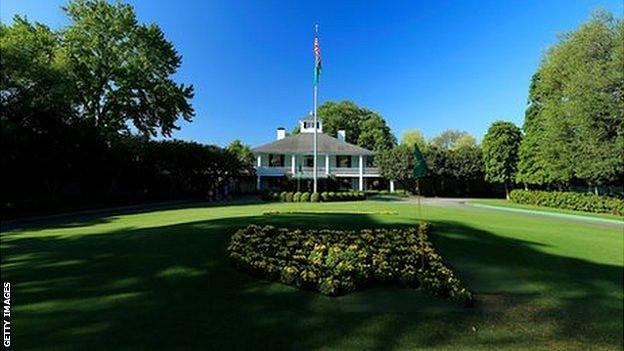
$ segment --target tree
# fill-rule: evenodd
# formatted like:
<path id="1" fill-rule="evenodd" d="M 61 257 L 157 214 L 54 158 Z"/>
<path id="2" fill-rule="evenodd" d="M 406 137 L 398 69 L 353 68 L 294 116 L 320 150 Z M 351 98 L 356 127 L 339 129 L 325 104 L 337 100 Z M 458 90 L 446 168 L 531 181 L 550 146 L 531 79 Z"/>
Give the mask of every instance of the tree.
<path id="1" fill-rule="evenodd" d="M 612 15 L 604 11 L 598 11 L 575 31 L 561 36 L 558 42 L 547 51 L 532 82 L 524 127 L 526 136 L 520 151 L 518 180 L 533 184 L 552 184 L 565 188 L 570 182 L 581 180 L 596 189 L 600 185 L 615 184 L 622 179 L 624 171 L 624 159 L 620 153 L 612 150 L 622 150 L 624 146 L 624 66 L 624 24 L 622 19 L 614 19 Z"/>
<path id="2" fill-rule="evenodd" d="M 0 70 L 1 74 L 0 87 L 1 116 L 4 123 L 11 122 L 27 128 L 44 129 L 44 124 L 56 123 L 59 119 L 68 120 L 73 112 L 72 105 L 74 93 L 71 89 L 66 62 L 60 54 L 60 35 L 41 23 L 32 24 L 23 18 L 15 16 L 11 27 L 0 23 Z"/>
<path id="3" fill-rule="evenodd" d="M 142 134 L 156 136 L 158 132 L 168 137 L 174 129 L 178 129 L 176 122 L 179 117 L 190 122 L 194 112 L 189 101 L 193 96 L 193 87 L 175 83 L 171 78 L 177 71 L 181 63 L 181 57 L 156 24 L 147 25 L 139 24 L 132 6 L 118 2 L 112 4 L 103 0 L 73 0 L 63 9 L 73 22 L 64 30 L 63 47 L 70 66 L 71 78 L 79 92 L 77 106 L 81 118 L 88 120 L 99 129 L 110 132 L 128 131 L 129 122 Z"/>
<path id="4" fill-rule="evenodd" d="M 438 136 L 432 139 L 430 144 L 436 147 L 444 149 L 453 149 L 457 147 L 466 146 L 473 146 L 477 144 L 475 138 L 468 133 L 464 131 L 452 130 L 446 130 Z"/>
<path id="5" fill-rule="evenodd" d="M 421 132 L 417 129 L 410 129 L 412 130 L 405 131 L 402 136 L 400 144 L 412 147 L 415 145 L 422 151 L 426 150 L 427 145 L 426 141 L 424 137 Z"/>
<path id="6" fill-rule="evenodd" d="M 375 160 L 376 167 L 379 167 L 380 175 L 388 179 L 403 182 L 408 182 L 413 179 L 412 173 L 414 166 L 413 153 L 413 149 L 406 145 L 399 145 L 391 149 L 382 151 L 376 155 Z"/>
<path id="7" fill-rule="evenodd" d="M 246 170 L 253 170 L 254 162 L 254 156 L 249 145 L 243 144 L 239 139 L 235 139 L 228 145 L 227 150 L 231 153 L 236 156 L 236 158 L 240 165 L 240 168 Z"/>
<path id="8" fill-rule="evenodd" d="M 333 102 L 330 101 L 323 104 L 318 108 L 318 115 L 323 121 L 324 134 L 336 135 L 337 131 L 342 129 L 346 131 L 346 141 L 371 150 L 378 151 L 387 150 L 396 145 L 396 139 L 387 125 L 385 119 L 377 113 L 365 108 L 357 106 L 354 102 L 349 101 Z"/>
<path id="9" fill-rule="evenodd" d="M 486 134 L 483 141 L 483 156 L 485 164 L 485 179 L 491 182 L 504 184 L 507 199 L 509 194 L 508 184 L 514 181 L 517 167 L 518 157 L 518 150 L 521 140 L 521 130 L 511 122 L 497 121 L 491 125 Z"/>
<path id="10" fill-rule="evenodd" d="M 540 113 L 541 108 L 540 99 L 536 88 L 539 83 L 539 75 L 537 72 L 532 78 L 529 92 L 528 107 L 525 113 L 525 119 L 523 127 L 524 135 L 519 148 L 519 159 L 516 176 L 516 181 L 525 184 L 525 189 L 527 184 L 536 184 L 541 185 L 547 183 L 547 173 L 548 165 L 544 163 L 543 150 L 544 146 L 540 139 L 544 136 L 543 127 L 544 129 L 543 117 Z"/>

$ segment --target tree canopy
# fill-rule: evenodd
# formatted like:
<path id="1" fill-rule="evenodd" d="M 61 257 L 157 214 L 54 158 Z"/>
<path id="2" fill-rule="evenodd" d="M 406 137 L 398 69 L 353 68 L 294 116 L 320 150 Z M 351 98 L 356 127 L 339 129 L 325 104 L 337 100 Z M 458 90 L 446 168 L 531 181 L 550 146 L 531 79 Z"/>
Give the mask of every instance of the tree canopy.
<path id="1" fill-rule="evenodd" d="M 412 148 L 415 144 L 419 149 L 419 150 L 424 151 L 427 145 L 427 143 L 424 137 L 421 132 L 417 129 L 410 129 L 412 130 L 405 131 L 402 135 L 400 143 L 402 145 L 406 145 Z"/>
<path id="2" fill-rule="evenodd" d="M 118 2 L 112 3 L 102 0 L 73 0 L 64 9 L 71 21 L 70 25 L 62 31 L 62 48 L 70 67 L 71 80 L 75 85 L 76 90 L 81 92 L 77 97 L 77 109 L 83 118 L 89 120 L 100 129 L 111 132 L 126 131 L 130 122 L 137 131 L 145 135 L 155 135 L 159 132 L 168 137 L 173 130 L 178 128 L 175 123 L 179 117 L 190 121 L 194 113 L 189 101 L 193 96 L 193 87 L 174 82 L 171 77 L 176 73 L 181 64 L 181 58 L 171 42 L 167 41 L 161 29 L 155 24 L 144 25 L 138 22 L 132 6 Z"/>
<path id="3" fill-rule="evenodd" d="M 485 180 L 495 183 L 501 183 L 505 185 L 506 195 L 508 198 L 508 184 L 514 181 L 517 167 L 518 157 L 518 150 L 521 140 L 521 130 L 511 122 L 499 121 L 495 121 L 489 128 L 484 138 L 482 145 L 485 170 Z"/>
<path id="4" fill-rule="evenodd" d="M 414 167 L 413 148 L 406 145 L 399 145 L 391 149 L 380 152 L 375 158 L 376 165 L 379 169 L 382 176 L 391 180 L 403 181 L 404 182 L 413 179 L 413 175 L 412 172 Z"/>
<path id="5" fill-rule="evenodd" d="M 450 129 L 443 132 L 439 135 L 435 137 L 431 140 L 430 144 L 436 147 L 443 149 L 454 149 L 460 147 L 472 146 L 476 146 L 476 139 L 471 135 L 468 132 Z"/>
<path id="6" fill-rule="evenodd" d="M 378 151 L 387 150 L 396 145 L 396 139 L 383 117 L 377 113 L 366 108 L 358 106 L 354 102 L 348 101 L 335 102 L 329 101 L 319 106 L 317 113 L 323 120 L 323 128 L 325 134 L 335 135 L 337 131 L 342 129 L 346 130 L 346 141 L 371 150 Z"/>
<path id="7" fill-rule="evenodd" d="M 558 42 L 548 50 L 532 80 L 524 126 L 525 137 L 521 145 L 517 180 L 531 184 L 552 184 L 564 186 L 577 179 L 592 185 L 614 184 L 621 180 L 624 169 L 624 159 L 621 152 L 614 151 L 624 149 L 624 31 L 623 19 L 614 19 L 612 15 L 603 11 L 598 11 L 575 31 L 561 36 Z"/>

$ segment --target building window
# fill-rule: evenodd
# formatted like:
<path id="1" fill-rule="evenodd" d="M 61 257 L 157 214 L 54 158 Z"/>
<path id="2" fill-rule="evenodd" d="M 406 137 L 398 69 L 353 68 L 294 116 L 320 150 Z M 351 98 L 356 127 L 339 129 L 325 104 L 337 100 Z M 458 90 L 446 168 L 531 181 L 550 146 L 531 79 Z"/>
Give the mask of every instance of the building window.
<path id="1" fill-rule="evenodd" d="M 306 155 L 304 158 L 304 166 L 307 167 L 313 167 L 314 165 L 314 157 L 310 155 Z"/>
<path id="2" fill-rule="evenodd" d="M 272 167 L 284 167 L 285 160 L 285 156 L 283 155 L 269 154 L 269 166 Z"/>
<path id="3" fill-rule="evenodd" d="M 314 122 L 304 122 L 304 128 L 307 129 L 312 129 L 314 125 Z M 318 129 L 320 125 L 318 121 L 317 122 L 317 129 Z"/>
<path id="4" fill-rule="evenodd" d="M 365 159 L 365 165 L 367 168 L 370 167 L 374 167 L 374 156 L 366 156 Z"/>
<path id="5" fill-rule="evenodd" d="M 350 155 L 338 155 L 340 156 L 336 156 L 336 164 L 338 168 L 352 168 L 351 157 Z"/>

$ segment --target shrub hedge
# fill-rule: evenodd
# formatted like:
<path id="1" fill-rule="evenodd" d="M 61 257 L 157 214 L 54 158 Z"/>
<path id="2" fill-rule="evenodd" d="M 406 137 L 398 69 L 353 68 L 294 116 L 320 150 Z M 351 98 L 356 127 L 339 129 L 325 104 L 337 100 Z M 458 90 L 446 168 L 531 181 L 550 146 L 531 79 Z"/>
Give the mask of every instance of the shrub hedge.
<path id="1" fill-rule="evenodd" d="M 365 191 L 366 195 L 389 195 L 403 197 L 407 197 L 411 195 L 412 194 L 410 191 L 402 189 L 397 189 L 397 190 L 390 192 L 392 191 L 384 190 L 369 190 Z"/>
<path id="2" fill-rule="evenodd" d="M 510 200 L 515 203 L 548 207 L 598 213 L 605 213 L 624 216 L 624 199 L 596 195 L 587 193 L 561 192 L 535 191 L 519 190 L 513 190 L 510 194 Z"/>
<path id="3" fill-rule="evenodd" d="M 300 202 L 318 202 L 347 201 L 366 200 L 366 193 L 359 191 L 350 191 L 348 192 L 330 192 L 316 193 L 302 192 L 304 193 L 296 192 L 262 192 L 260 197 L 264 201 Z"/>
<path id="4" fill-rule="evenodd" d="M 305 289 L 314 290 L 330 296 L 342 295 L 376 283 L 392 283 L 415 288 L 419 287 L 436 296 L 448 298 L 468 306 L 473 302 L 472 293 L 462 286 L 460 281 L 453 272 L 443 261 L 428 238 L 429 225 L 422 224 L 418 227 L 395 229 L 366 229 L 358 231 L 312 230 L 291 229 L 252 225 L 237 231 L 232 237 L 228 247 L 229 257 L 238 268 L 260 277 Z"/>

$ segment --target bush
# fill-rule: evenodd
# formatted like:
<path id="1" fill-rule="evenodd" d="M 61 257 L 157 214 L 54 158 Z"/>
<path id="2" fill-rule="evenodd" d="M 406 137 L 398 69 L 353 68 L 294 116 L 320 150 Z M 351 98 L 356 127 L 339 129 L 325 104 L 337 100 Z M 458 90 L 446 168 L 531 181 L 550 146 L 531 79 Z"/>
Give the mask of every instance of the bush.
<path id="1" fill-rule="evenodd" d="M 624 200 L 622 199 L 596 195 L 587 193 L 559 192 L 538 191 L 514 190 L 510 194 L 510 200 L 515 203 L 571 210 L 583 211 L 597 213 L 607 213 L 621 216 L 624 215 Z"/>
<path id="2" fill-rule="evenodd" d="M 329 201 L 329 193 L 327 191 L 323 191 L 321 194 L 321 201 L 322 199 L 324 203 L 325 202 Z"/>
<path id="3" fill-rule="evenodd" d="M 412 193 L 407 190 L 402 189 L 398 189 L 393 192 L 386 190 L 382 190 L 380 191 L 376 190 L 372 190 L 366 191 L 367 196 L 368 195 L 379 195 L 384 196 L 388 195 L 390 196 L 407 197 L 411 195 L 411 194 Z"/>
<path id="4" fill-rule="evenodd" d="M 313 202 L 320 202 L 320 194 L 317 192 L 315 192 L 311 194 L 310 201 Z"/>
<path id="5" fill-rule="evenodd" d="M 416 288 L 421 287 L 432 295 L 451 299 L 465 305 L 469 305 L 473 302 L 472 293 L 463 287 L 460 281 L 453 272 L 443 261 L 428 238 L 429 225 L 423 224 L 418 227 L 395 229 L 366 229 L 358 231 L 306 230 L 279 228 L 268 226 L 263 227 L 252 225 L 238 231 L 233 235 L 228 247 L 229 256 L 237 267 L 257 276 L 306 289 L 315 290 L 330 296 L 342 295 L 375 283 L 389 283 Z"/>
<path id="6" fill-rule="evenodd" d="M 327 192 L 319 193 L 315 196 L 307 192 L 301 193 L 303 192 L 277 192 L 261 191 L 260 196 L 261 200 L 266 201 L 298 202 L 320 202 L 343 201 L 366 200 L 366 193 L 362 191 L 338 192 Z"/>
<path id="7" fill-rule="evenodd" d="M 300 199 L 302 194 L 301 192 L 297 192 L 295 193 L 294 193 L 293 197 L 293 201 L 296 202 L 300 202 Z"/>
<path id="8" fill-rule="evenodd" d="M 260 199 L 264 201 L 272 201 L 273 199 L 272 194 L 271 192 L 267 190 L 264 190 L 260 192 Z"/>

